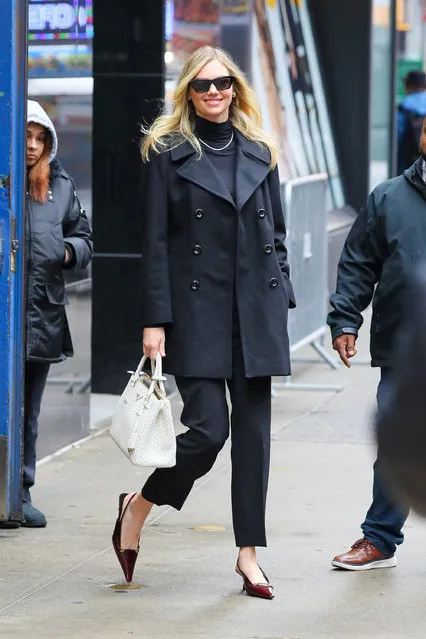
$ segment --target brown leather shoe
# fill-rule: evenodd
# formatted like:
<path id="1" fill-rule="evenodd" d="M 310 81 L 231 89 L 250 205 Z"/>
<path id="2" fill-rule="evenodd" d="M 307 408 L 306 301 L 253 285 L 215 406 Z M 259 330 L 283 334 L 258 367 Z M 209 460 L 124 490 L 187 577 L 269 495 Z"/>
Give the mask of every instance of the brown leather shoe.
<path id="1" fill-rule="evenodd" d="M 380 568 L 396 567 L 398 561 L 394 555 L 386 556 L 379 551 L 368 539 L 364 538 L 355 542 L 347 553 L 336 556 L 332 561 L 332 566 L 347 570 L 358 571 Z"/>

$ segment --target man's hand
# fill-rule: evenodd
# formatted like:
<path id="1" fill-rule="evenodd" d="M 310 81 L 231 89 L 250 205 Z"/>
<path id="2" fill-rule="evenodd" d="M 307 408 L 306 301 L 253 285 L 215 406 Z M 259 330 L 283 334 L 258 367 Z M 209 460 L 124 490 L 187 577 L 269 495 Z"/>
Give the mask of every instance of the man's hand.
<path id="1" fill-rule="evenodd" d="M 358 350 L 355 347 L 356 336 L 353 334 L 343 334 L 335 339 L 333 342 L 333 349 L 337 351 L 342 362 L 350 369 L 351 366 L 349 359 L 355 356 Z"/>
<path id="2" fill-rule="evenodd" d="M 158 351 L 160 353 L 161 357 L 165 357 L 165 332 L 164 328 L 160 327 L 154 327 L 150 328 L 148 327 L 143 329 L 143 350 L 144 354 L 155 362 Z"/>

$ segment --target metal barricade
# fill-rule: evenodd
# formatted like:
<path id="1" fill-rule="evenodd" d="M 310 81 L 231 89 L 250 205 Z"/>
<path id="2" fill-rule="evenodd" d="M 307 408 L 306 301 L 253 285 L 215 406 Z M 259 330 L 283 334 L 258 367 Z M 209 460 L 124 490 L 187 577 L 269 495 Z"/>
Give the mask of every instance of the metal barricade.
<path id="1" fill-rule="evenodd" d="M 326 322 L 328 303 L 328 289 L 327 282 L 328 266 L 327 203 L 328 174 L 317 174 L 292 180 L 282 185 L 282 195 L 287 231 L 286 243 L 292 283 L 294 288 L 297 306 L 289 312 L 288 327 L 292 358 L 296 351 L 309 344 L 322 359 L 334 369 L 339 369 L 339 364 L 323 347 L 322 338 L 328 330 Z M 336 386 L 292 383 L 291 378 L 287 378 L 285 382 L 273 386 L 274 392 L 280 387 L 304 390 L 341 390 L 341 386 Z"/>

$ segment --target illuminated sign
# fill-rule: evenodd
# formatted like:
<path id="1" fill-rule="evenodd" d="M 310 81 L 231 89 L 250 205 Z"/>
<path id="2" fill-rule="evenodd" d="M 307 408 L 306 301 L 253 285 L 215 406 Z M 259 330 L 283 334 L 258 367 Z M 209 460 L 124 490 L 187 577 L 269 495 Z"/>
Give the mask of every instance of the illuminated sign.
<path id="1" fill-rule="evenodd" d="M 66 0 L 59 2 L 56 0 L 29 0 L 29 42 L 39 41 L 64 41 L 68 43 L 71 41 L 86 41 L 93 38 L 93 17 L 92 0 Z"/>
<path id="2" fill-rule="evenodd" d="M 171 40 L 173 36 L 174 26 L 174 0 L 166 0 L 165 9 L 165 34 L 166 40 Z"/>

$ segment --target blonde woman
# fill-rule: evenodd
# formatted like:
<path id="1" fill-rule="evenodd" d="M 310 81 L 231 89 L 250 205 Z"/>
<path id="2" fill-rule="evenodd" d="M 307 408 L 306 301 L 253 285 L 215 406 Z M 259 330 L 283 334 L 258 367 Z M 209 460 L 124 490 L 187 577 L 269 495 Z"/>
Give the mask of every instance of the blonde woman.
<path id="1" fill-rule="evenodd" d="M 169 504 L 180 511 L 196 480 L 210 471 L 231 430 L 232 506 L 235 539 L 239 551 L 236 568 L 247 594 L 272 600 L 273 588 L 257 563 L 255 546 L 266 546 L 265 513 L 269 469 L 271 406 L 271 375 L 290 375 L 287 314 L 294 301 L 284 240 L 286 235 L 281 204 L 274 142 L 262 131 L 258 101 L 240 69 L 224 51 L 205 46 L 194 53 L 187 62 L 176 87 L 173 114 L 159 117 L 147 132 L 142 145 L 142 158 L 148 163 L 144 208 L 143 261 L 143 352 L 153 360 L 159 351 L 164 359 L 164 370 L 174 376 L 184 404 L 181 421 L 189 430 L 177 438 L 177 462 L 175 468 L 155 470 L 139 493 L 121 494 L 113 544 L 127 580 L 131 581 L 139 547 L 140 532 L 153 504 Z M 225 389 L 229 389 L 232 411 L 230 420 Z"/>

